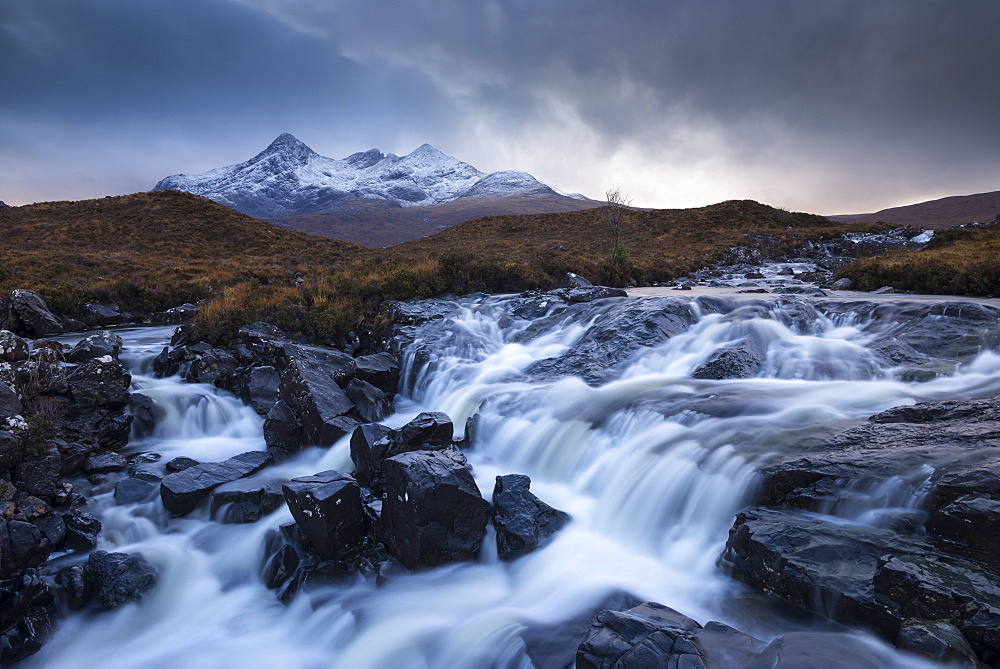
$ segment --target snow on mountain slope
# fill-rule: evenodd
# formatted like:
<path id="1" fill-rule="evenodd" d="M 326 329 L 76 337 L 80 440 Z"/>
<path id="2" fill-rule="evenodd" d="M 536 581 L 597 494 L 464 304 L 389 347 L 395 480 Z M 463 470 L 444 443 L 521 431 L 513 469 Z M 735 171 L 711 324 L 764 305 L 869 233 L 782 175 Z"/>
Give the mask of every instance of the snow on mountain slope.
<path id="1" fill-rule="evenodd" d="M 440 204 L 462 197 L 503 196 L 554 193 L 549 187 L 523 172 L 507 171 L 486 175 L 470 165 L 445 154 L 426 143 L 406 156 L 387 155 L 376 149 L 357 153 L 340 160 L 321 156 L 290 134 L 285 133 L 276 138 L 265 150 L 244 163 L 214 169 L 198 175 L 174 175 L 161 180 L 152 190 L 181 190 L 204 196 L 250 215 L 266 218 L 315 213 L 352 199 L 388 200 L 404 207 Z"/>

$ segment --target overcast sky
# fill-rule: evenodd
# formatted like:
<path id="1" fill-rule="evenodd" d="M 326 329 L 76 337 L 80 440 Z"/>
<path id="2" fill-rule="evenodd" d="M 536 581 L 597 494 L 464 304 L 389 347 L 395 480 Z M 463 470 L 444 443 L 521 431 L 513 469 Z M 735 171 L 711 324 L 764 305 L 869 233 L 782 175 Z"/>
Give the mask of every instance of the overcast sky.
<path id="1" fill-rule="evenodd" d="M 197 172 L 249 159 L 282 132 L 290 132 L 323 155 L 338 158 L 373 147 L 402 155 L 426 142 L 485 171 L 521 169 L 558 188 L 597 197 L 615 185 L 641 206 L 686 208 L 740 197 L 823 214 L 863 212 L 955 194 L 1000 190 L 1000 3 L 996 0 L 641 0 L 610 2 L 606 0 L 0 0 L 0 199 L 12 204 L 146 191 L 165 175 Z"/>

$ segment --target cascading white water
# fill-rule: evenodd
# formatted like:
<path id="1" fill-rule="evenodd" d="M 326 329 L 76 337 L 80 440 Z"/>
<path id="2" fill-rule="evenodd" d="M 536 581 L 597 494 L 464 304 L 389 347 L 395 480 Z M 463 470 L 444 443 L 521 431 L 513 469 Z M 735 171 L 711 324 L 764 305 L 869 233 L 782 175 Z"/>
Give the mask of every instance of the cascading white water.
<path id="1" fill-rule="evenodd" d="M 473 448 L 467 454 L 480 487 L 488 498 L 497 474 L 528 473 L 537 496 L 572 515 L 574 521 L 541 550 L 510 563 L 499 562 L 488 544 L 480 561 L 394 577 L 382 587 L 363 580 L 317 588 L 284 606 L 261 584 L 259 573 L 264 534 L 292 518 L 284 508 L 253 525 L 218 525 L 202 510 L 182 519 L 169 518 L 157 501 L 117 507 L 110 492 L 92 496 L 90 506 L 106 523 L 100 548 L 141 553 L 160 570 L 161 582 L 142 602 L 105 613 L 69 616 L 29 666 L 174 667 L 530 667 L 519 632 L 526 628 L 554 625 L 582 614 L 619 590 L 670 606 L 702 622 L 721 620 L 763 638 L 815 624 L 745 603 L 747 589 L 721 573 L 716 565 L 734 516 L 753 489 L 756 467 L 775 452 L 793 452 L 800 439 L 839 421 L 862 418 L 887 408 L 922 400 L 973 397 L 1000 392 L 1000 356 L 987 351 L 952 375 L 917 384 L 894 381 L 867 347 L 873 336 L 856 318 L 818 316 L 806 322 L 786 316 L 781 306 L 738 314 L 702 313 L 688 331 L 633 356 L 616 380 L 594 388 L 573 377 L 537 382 L 524 373 L 533 362 L 560 355 L 575 344 L 608 306 L 600 304 L 573 317 L 550 314 L 547 328 L 531 331 L 532 321 L 504 316 L 502 297 L 463 302 L 451 315 L 446 336 L 409 346 L 404 362 L 404 388 L 389 424 L 400 425 L 422 410 L 446 411 L 459 427 L 475 412 L 480 415 Z M 148 377 L 148 360 L 160 350 L 166 332 L 123 331 L 135 386 L 167 412 L 155 433 L 129 446 L 134 450 L 180 455 L 211 461 L 263 446 L 260 418 L 229 395 L 206 386 Z M 765 350 L 766 360 L 756 378 L 718 381 L 692 379 L 692 372 L 716 351 L 751 337 Z M 257 476 L 283 478 L 351 467 L 346 438 L 328 450 L 309 450 Z M 868 491 L 871 504 L 837 512 L 852 517 L 909 502 L 892 491 Z M 885 651 L 887 667 L 917 662 Z"/>

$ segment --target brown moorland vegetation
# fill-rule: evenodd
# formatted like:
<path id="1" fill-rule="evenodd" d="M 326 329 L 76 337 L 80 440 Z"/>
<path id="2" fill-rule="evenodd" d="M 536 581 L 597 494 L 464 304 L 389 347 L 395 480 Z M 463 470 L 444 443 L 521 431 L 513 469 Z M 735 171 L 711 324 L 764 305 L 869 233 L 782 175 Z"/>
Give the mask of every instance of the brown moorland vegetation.
<path id="1" fill-rule="evenodd" d="M 924 249 L 914 252 L 901 251 L 862 259 L 843 269 L 839 275 L 850 278 L 854 287 L 860 290 L 875 290 L 883 286 L 891 286 L 897 289 L 921 293 L 967 295 L 991 297 L 1000 296 L 1000 217 L 992 224 L 982 227 L 939 230 Z"/>
<path id="2" fill-rule="evenodd" d="M 956 225 L 964 225 L 976 221 L 984 223 L 992 220 L 1000 214 L 1000 191 L 960 196 L 954 196 L 903 206 L 884 209 L 874 213 L 830 216 L 832 220 L 848 223 L 883 222 L 901 226 L 913 226 L 929 229 L 938 229 Z"/>

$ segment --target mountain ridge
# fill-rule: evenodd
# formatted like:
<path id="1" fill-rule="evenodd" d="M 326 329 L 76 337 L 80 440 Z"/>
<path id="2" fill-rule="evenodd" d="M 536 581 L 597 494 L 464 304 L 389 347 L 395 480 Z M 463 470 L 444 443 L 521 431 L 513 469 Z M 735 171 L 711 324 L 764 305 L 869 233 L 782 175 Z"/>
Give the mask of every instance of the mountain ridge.
<path id="1" fill-rule="evenodd" d="M 373 149 L 355 153 L 339 160 L 322 156 L 289 133 L 282 133 L 261 152 L 243 163 L 216 168 L 196 175 L 175 174 L 161 179 L 151 190 L 177 190 L 200 195 L 252 216 L 265 219 L 314 214 L 337 208 L 357 200 L 382 200 L 406 208 L 440 205 L 466 197 L 554 197 L 580 198 L 562 195 L 525 172 L 507 170 L 486 174 L 471 165 L 446 154 L 426 143 L 403 157 Z"/>
<path id="2" fill-rule="evenodd" d="M 1000 190 L 967 195 L 950 196 L 903 206 L 888 208 L 870 214 L 849 214 L 827 216 L 832 220 L 849 223 L 883 222 L 932 229 L 937 229 L 968 224 L 973 222 L 988 223 L 1000 214 Z"/>

